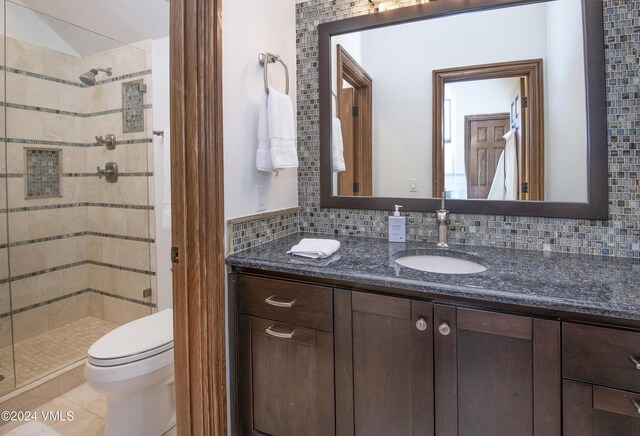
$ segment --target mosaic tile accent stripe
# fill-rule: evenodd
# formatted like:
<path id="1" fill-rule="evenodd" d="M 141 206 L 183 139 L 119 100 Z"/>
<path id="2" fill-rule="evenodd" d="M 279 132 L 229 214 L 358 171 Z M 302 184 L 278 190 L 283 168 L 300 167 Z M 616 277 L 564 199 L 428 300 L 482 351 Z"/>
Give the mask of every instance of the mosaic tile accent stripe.
<path id="1" fill-rule="evenodd" d="M 15 68 L 0 66 L 0 71 L 4 71 L 30 77 L 67 85 L 82 88 L 88 88 L 89 86 L 85 85 L 79 81 L 77 82 L 61 79 L 55 77 L 23 70 Z M 114 82 L 152 74 L 152 70 L 151 69 L 113 77 L 104 80 L 96 81 L 96 86 Z"/>
<path id="2" fill-rule="evenodd" d="M 89 288 L 88 291 L 101 295 L 126 301 L 142 305 L 153 308 L 157 308 L 157 304 L 148 301 L 140 300 L 120 295 L 95 289 Z M 142 290 L 142 292 L 149 291 L 150 287 L 149 289 Z"/>
<path id="3" fill-rule="evenodd" d="M 148 70 L 146 70 L 132 73 L 113 77 L 107 79 L 101 80 L 96 82 L 96 85 L 100 85 L 108 83 L 111 83 L 132 78 L 153 74 L 151 69 Z"/>
<path id="4" fill-rule="evenodd" d="M 153 177 L 153 172 L 119 172 L 118 175 L 120 177 Z M 62 173 L 61 176 L 64 177 L 68 177 L 72 178 L 77 177 L 97 177 L 98 173 L 94 172 L 95 173 Z M 5 178 L 23 178 L 25 174 L 19 173 L 13 173 L 1 174 L 0 172 L 0 179 Z"/>
<path id="5" fill-rule="evenodd" d="M 293 234 L 298 232 L 299 214 L 299 207 L 277 211 L 264 213 L 251 216 L 233 219 L 227 221 L 229 239 L 228 249 L 231 254 L 240 251 Z"/>
<path id="6" fill-rule="evenodd" d="M 154 211 L 154 206 L 150 205 L 133 205 L 121 204 L 99 203 L 90 203 L 86 202 L 84 203 L 75 203 L 65 204 L 49 205 L 37 206 L 23 207 L 4 209 L 0 209 L 0 213 L 14 213 L 34 211 L 81 207 L 94 207 L 115 208 L 130 209 Z"/>
<path id="7" fill-rule="evenodd" d="M 3 248 L 29 245 L 39 243 L 85 236 L 96 236 L 101 237 L 147 243 L 155 243 L 155 240 L 151 238 L 136 237 L 88 231 L 81 231 L 83 232 L 78 232 L 61 235 L 55 235 L 42 238 L 12 242 L 0 244 L 0 249 L 5 249 Z"/>
<path id="8" fill-rule="evenodd" d="M 84 289 L 67 294 L 17 309 L 14 309 L 0 314 L 0 319 L 13 315 L 44 306 L 60 301 L 92 292 L 101 295 L 126 301 L 157 309 L 157 304 L 143 300 L 139 300 L 132 298 L 108 292 L 98 290 L 91 288 L 86 288 Z"/>
<path id="9" fill-rule="evenodd" d="M 3 65 L 0 66 L 0 71 L 6 71 L 6 72 L 18 74 L 29 77 L 45 80 L 53 82 L 81 88 L 85 88 L 88 87 L 80 82 L 81 81 L 76 82 L 63 79 L 56 78 L 52 76 L 36 73 L 31 72 L 15 68 L 10 67 L 6 67 Z"/>
<path id="10" fill-rule="evenodd" d="M 137 273 L 145 275 L 155 276 L 156 275 L 155 271 L 137 269 L 101 262 L 90 260 L 82 260 L 84 261 L 75 262 L 41 270 L 9 278 L 0 279 L 0 284 L 21 280 L 45 274 L 88 264 L 93 265 L 106 267 L 119 270 Z"/>
<path id="11" fill-rule="evenodd" d="M 53 141 L 29 139 L 11 138 L 0 138 L 0 143 L 5 141 L 9 144 L 18 144 L 41 145 L 57 146 L 80 147 L 101 147 L 104 145 L 98 145 L 95 143 L 82 143 L 58 141 Z M 153 143 L 153 138 L 139 138 L 141 139 L 136 139 L 116 141 L 116 145 L 143 144 Z"/>
<path id="12" fill-rule="evenodd" d="M 604 0 L 604 14 L 608 125 L 609 133 L 609 221 L 455 214 L 451 218 L 451 242 L 455 244 L 485 245 L 530 250 L 540 250 L 636 258 L 640 257 L 640 152 L 638 147 L 640 119 L 640 76 L 638 48 L 640 42 L 638 0 Z M 318 77 L 318 43 L 317 24 L 372 13 L 367 0 L 316 0 L 297 4 L 297 107 L 298 147 L 300 166 L 298 170 L 299 204 L 301 208 L 299 229 L 304 232 L 387 238 L 387 219 L 390 212 L 320 208 Z M 407 213 L 407 240 L 436 241 L 435 214 Z M 408 0 L 394 0 L 393 8 L 415 4 Z M 259 232 L 248 228 L 245 233 Z"/>
<path id="13" fill-rule="evenodd" d="M 125 109 L 121 108 L 89 113 L 83 113 L 67 111 L 56 109 L 33 106 L 20 104 L 0 102 L 0 107 L 31 111 L 48 113 L 60 115 L 73 116 L 83 118 L 88 118 L 101 116 L 120 113 L 124 113 Z M 141 109 L 152 109 L 152 104 L 144 104 Z M 132 131 L 124 131 L 124 133 L 137 132 L 145 131 L 143 129 Z"/>

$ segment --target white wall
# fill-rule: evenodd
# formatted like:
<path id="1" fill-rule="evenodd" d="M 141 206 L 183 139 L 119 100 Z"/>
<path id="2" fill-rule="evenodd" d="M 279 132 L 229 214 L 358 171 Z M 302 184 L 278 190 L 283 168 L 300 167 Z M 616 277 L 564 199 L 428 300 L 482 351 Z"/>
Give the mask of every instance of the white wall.
<path id="1" fill-rule="evenodd" d="M 452 137 L 451 146 L 454 150 L 452 158 L 456 174 L 465 174 L 465 116 L 472 115 L 500 113 L 509 113 L 512 92 L 519 83 L 519 78 L 504 78 L 487 80 L 450 83 L 445 86 L 445 95 L 450 95 L 452 102 Z M 456 187 L 447 185 L 445 189 L 456 191 L 459 195 L 454 194 L 452 198 L 466 198 L 466 178 L 460 178 Z M 445 173 L 447 169 L 445 164 Z"/>
<path id="2" fill-rule="evenodd" d="M 158 310 L 172 307 L 172 278 L 170 257 L 171 237 L 171 229 L 163 227 L 162 220 L 163 198 L 163 191 L 166 181 L 163 171 L 163 147 L 161 139 L 154 138 L 154 172 L 155 210 L 156 260 L 157 270 L 156 274 L 158 294 Z M 169 86 L 169 37 L 152 41 L 152 90 L 153 112 L 153 130 L 162 130 L 170 125 Z"/>
<path id="3" fill-rule="evenodd" d="M 289 169 L 281 172 L 277 177 L 257 172 L 255 164 L 259 102 L 264 90 L 262 67 L 258 63 L 258 54 L 266 51 L 279 54 L 289 67 L 290 91 L 295 115 L 296 72 L 295 4 L 289 0 L 266 1 L 262 0 L 223 0 L 223 82 L 225 203 L 225 219 L 253 214 L 257 211 L 256 185 L 265 185 L 266 199 L 266 211 L 270 211 L 297 206 L 297 170 Z M 269 69 L 269 84 L 283 91 L 285 80 L 284 70 L 280 64 L 270 64 Z"/>
<path id="4" fill-rule="evenodd" d="M 78 52 L 43 21 L 43 17 L 27 8 L 8 2 L 6 4 L 6 14 L 8 18 L 6 21 L 6 34 L 11 37 L 43 47 L 75 56 L 81 56 Z M 4 22 L 4 17 L 5 9 L 0 7 L 1 22 Z M 89 34 L 83 29 L 84 35 Z M 5 32 L 1 28 L 0 33 Z"/>
<path id="5" fill-rule="evenodd" d="M 548 2 L 547 33 L 547 80 L 545 84 L 546 94 L 546 118 L 545 122 L 547 143 L 545 149 L 545 200 L 550 201 L 574 201 L 585 202 L 587 198 L 586 114 L 584 60 L 584 48 L 582 38 L 581 4 L 578 0 Z"/>

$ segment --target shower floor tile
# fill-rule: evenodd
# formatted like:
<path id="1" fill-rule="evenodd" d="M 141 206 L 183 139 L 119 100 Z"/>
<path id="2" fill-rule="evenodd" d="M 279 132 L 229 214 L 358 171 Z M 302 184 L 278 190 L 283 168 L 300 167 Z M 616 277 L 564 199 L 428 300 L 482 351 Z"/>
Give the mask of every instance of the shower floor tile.
<path id="1" fill-rule="evenodd" d="M 19 388 L 38 379 L 63 368 L 68 365 L 86 357 L 88 348 L 103 335 L 117 327 L 119 325 L 93 317 L 86 317 L 25 340 L 16 343 L 12 352 L 11 345 L 0 349 L 0 372 L 6 377 L 0 384 L 0 392 L 10 391 L 14 385 L 12 370 L 13 366 L 13 351 L 15 353 L 15 365 L 16 387 Z"/>

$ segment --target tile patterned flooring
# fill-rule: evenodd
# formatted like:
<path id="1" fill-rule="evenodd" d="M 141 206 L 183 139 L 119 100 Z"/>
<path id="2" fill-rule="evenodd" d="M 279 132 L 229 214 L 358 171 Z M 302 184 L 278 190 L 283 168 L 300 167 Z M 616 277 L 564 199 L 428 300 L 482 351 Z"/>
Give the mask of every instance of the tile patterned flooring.
<path id="1" fill-rule="evenodd" d="M 16 343 L 13 348 L 9 346 L 0 349 L 0 373 L 6 377 L 0 383 L 0 393 L 12 390 L 14 386 L 13 371 L 13 353 L 15 352 L 16 375 L 17 387 L 21 387 L 38 379 L 61 369 L 70 364 L 86 357 L 87 351 L 91 344 L 108 332 L 114 329 L 118 325 L 95 317 L 86 317 L 81 319 L 30 338 Z"/>
<path id="2" fill-rule="evenodd" d="M 99 436 L 103 434 L 107 410 L 107 402 L 105 397 L 92 390 L 86 383 L 35 409 L 40 421 L 65 436 Z M 71 411 L 74 417 L 73 421 L 51 421 L 43 422 L 41 413 L 55 412 L 57 411 L 64 413 Z M 4 435 L 22 424 L 22 423 L 13 422 L 0 426 L 0 435 Z M 175 427 L 163 436 L 177 436 Z"/>

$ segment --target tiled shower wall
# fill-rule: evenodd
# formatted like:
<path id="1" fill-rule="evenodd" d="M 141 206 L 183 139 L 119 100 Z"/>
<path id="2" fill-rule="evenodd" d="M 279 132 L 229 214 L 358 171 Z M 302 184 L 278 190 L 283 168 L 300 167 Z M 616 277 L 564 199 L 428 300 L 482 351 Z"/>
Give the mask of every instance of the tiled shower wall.
<path id="1" fill-rule="evenodd" d="M 452 216 L 452 243 L 487 245 L 533 250 L 544 250 L 640 258 L 640 178 L 640 151 L 638 147 L 640 128 L 640 29 L 640 11 L 637 0 L 604 0 L 604 12 L 609 152 L 609 221 L 601 221 L 456 214 Z M 367 0 L 313 0 L 297 4 L 298 142 L 300 165 L 298 173 L 300 216 L 299 230 L 325 234 L 367 236 L 386 238 L 388 211 L 375 211 L 320 208 L 319 173 L 318 45 L 317 24 L 372 13 Z M 437 238 L 434 214 L 408 213 L 408 239 L 433 241 Z M 415 0 L 395 0 L 392 7 L 416 4 Z"/>
<path id="2" fill-rule="evenodd" d="M 7 175 L 0 181 L 7 183 L 8 203 L 4 197 L 1 204 L 9 210 L 0 210 L 0 226 L 4 227 L 8 215 L 9 242 L 3 239 L 0 248 L 1 286 L 6 287 L 11 280 L 11 312 L 8 303 L 0 302 L 0 347 L 11 341 L 9 314 L 13 313 L 14 340 L 18 341 L 89 315 L 120 324 L 150 313 L 156 296 L 143 297 L 143 291 L 155 287 L 154 249 L 152 192 L 151 93 L 145 95 L 146 131 L 127 134 L 122 133 L 122 82 L 143 79 L 150 87 L 150 43 L 141 43 L 140 49 L 125 47 L 84 59 L 7 37 L 6 99 Z M 62 195 L 50 198 L 25 198 L 25 147 L 60 150 L 62 154 Z M 77 78 L 92 67 L 113 67 L 113 76 L 99 75 L 96 87 L 84 87 Z M 118 162 L 121 176 L 117 183 L 110 184 L 97 177 L 96 167 L 111 161 Z M 103 136 L 115 133 L 118 143 L 116 150 L 94 146 L 96 136 Z M 7 300 L 10 293 L 2 289 L 0 295 Z M 10 263 L 10 280 L 7 270 L 7 251 Z"/>

